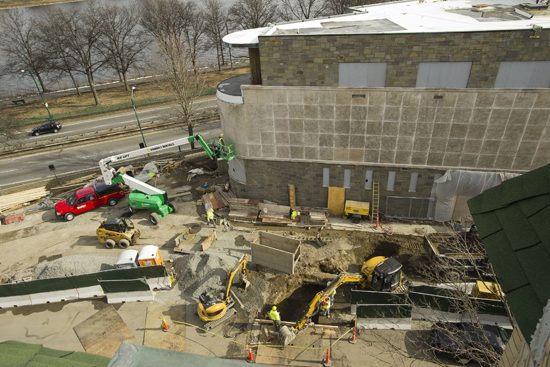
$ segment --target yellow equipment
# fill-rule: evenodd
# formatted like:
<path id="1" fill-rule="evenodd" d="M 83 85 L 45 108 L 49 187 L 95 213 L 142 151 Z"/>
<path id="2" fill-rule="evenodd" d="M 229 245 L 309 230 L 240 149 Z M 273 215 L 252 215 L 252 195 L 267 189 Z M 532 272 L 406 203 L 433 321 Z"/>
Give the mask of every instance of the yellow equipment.
<path id="1" fill-rule="evenodd" d="M 220 300 L 216 300 L 209 295 L 207 291 L 203 292 L 199 298 L 197 313 L 202 320 L 207 322 L 203 329 L 209 330 L 226 321 L 236 313 L 236 309 L 230 308 L 234 305 L 234 301 L 230 295 L 231 286 L 234 277 L 240 268 L 242 267 L 242 280 L 244 284 L 244 289 L 246 290 L 250 284 L 246 278 L 247 254 L 244 254 L 229 274 L 229 277 L 227 287 L 224 298 Z"/>
<path id="2" fill-rule="evenodd" d="M 499 284 L 491 282 L 480 281 L 478 280 L 471 293 L 471 296 L 477 298 L 482 298 L 498 300 L 504 297 L 502 290 Z"/>
<path id="3" fill-rule="evenodd" d="M 279 334 L 284 345 L 287 345 L 296 337 L 297 333 L 306 328 L 309 324 L 310 318 L 319 312 L 321 302 L 340 286 L 346 283 L 360 283 L 362 288 L 370 287 L 372 290 L 386 292 L 396 292 L 402 282 L 402 265 L 396 259 L 379 256 L 368 260 L 363 265 L 360 274 L 353 274 L 344 272 L 339 274 L 323 291 L 317 293 L 316 295 L 306 308 L 304 316 L 291 328 L 284 326 L 281 329 Z"/>
<path id="4" fill-rule="evenodd" d="M 112 248 L 117 244 L 124 249 L 131 245 L 135 245 L 140 235 L 140 231 L 134 227 L 133 222 L 127 218 L 109 218 L 102 221 L 99 227 L 96 231 L 97 239 L 108 248 Z"/>
<path id="5" fill-rule="evenodd" d="M 368 202 L 363 202 L 348 200 L 346 200 L 345 205 L 344 215 L 343 219 L 351 218 L 354 223 L 358 223 L 362 220 L 368 219 L 370 206 Z"/>

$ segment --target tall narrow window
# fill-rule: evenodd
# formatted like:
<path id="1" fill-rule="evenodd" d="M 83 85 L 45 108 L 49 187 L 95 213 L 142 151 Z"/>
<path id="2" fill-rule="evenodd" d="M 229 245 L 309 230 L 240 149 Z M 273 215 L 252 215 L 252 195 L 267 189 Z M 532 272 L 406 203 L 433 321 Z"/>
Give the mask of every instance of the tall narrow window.
<path id="1" fill-rule="evenodd" d="M 409 187 L 409 192 L 416 192 L 416 188 L 418 176 L 420 174 L 416 173 L 412 173 Z"/>
<path id="2" fill-rule="evenodd" d="M 368 170 L 366 171 L 365 182 L 365 189 L 372 189 L 372 184 L 373 172 L 372 170 Z"/>
<path id="3" fill-rule="evenodd" d="M 351 182 L 351 169 L 345 169 L 344 172 L 344 188 L 350 188 Z"/>
<path id="4" fill-rule="evenodd" d="M 394 190 L 394 186 L 395 182 L 396 172 L 394 171 L 390 171 L 388 176 L 388 180 L 387 189 L 388 191 L 392 191 Z"/>
<path id="5" fill-rule="evenodd" d="M 323 186 L 326 187 L 330 186 L 330 169 L 328 168 L 323 168 Z"/>

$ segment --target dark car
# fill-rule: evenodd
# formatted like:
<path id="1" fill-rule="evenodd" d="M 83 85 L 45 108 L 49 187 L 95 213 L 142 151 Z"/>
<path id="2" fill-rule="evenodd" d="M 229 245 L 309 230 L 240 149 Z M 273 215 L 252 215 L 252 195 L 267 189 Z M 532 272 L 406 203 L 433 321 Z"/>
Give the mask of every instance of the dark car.
<path id="1" fill-rule="evenodd" d="M 40 126 L 33 129 L 32 128 L 31 134 L 37 136 L 41 134 L 48 133 L 57 133 L 62 127 L 62 126 L 59 122 L 55 121 L 50 121 L 46 122 Z"/>
<path id="2" fill-rule="evenodd" d="M 435 354 L 449 357 L 462 364 L 475 360 L 484 366 L 494 365 L 498 361 L 504 350 L 509 339 L 511 331 L 506 330 L 496 325 L 483 325 L 481 327 L 466 323 L 437 323 L 432 326 L 432 344 L 435 348 Z"/>

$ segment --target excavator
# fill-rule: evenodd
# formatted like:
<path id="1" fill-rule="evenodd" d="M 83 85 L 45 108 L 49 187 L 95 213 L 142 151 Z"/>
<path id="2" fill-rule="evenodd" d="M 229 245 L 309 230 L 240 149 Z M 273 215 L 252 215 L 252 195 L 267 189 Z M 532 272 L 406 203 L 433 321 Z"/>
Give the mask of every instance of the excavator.
<path id="1" fill-rule="evenodd" d="M 230 293 L 233 280 L 240 268 L 243 276 L 241 278 L 242 286 L 245 290 L 250 286 L 250 282 L 246 278 L 246 266 L 248 261 L 247 254 L 244 254 L 233 268 L 229 274 L 227 288 L 221 299 L 216 300 L 206 291 L 201 294 L 199 298 L 199 302 L 197 308 L 197 313 L 203 321 L 208 323 L 204 325 L 204 329 L 209 330 L 219 325 L 235 315 L 237 311 L 232 307 L 236 301 L 230 296 Z"/>
<path id="2" fill-rule="evenodd" d="M 357 274 L 344 272 L 339 274 L 338 277 L 331 281 L 325 289 L 317 293 L 313 299 L 306 308 L 303 316 L 293 327 L 284 326 L 280 328 L 279 336 L 285 346 L 290 344 L 297 334 L 308 327 L 312 317 L 319 312 L 321 302 L 340 286 L 346 283 L 359 283 L 362 288 L 369 288 L 372 290 L 382 292 L 396 292 L 403 282 L 402 265 L 395 259 L 382 256 L 377 256 L 366 261 L 361 268 L 361 273 Z"/>

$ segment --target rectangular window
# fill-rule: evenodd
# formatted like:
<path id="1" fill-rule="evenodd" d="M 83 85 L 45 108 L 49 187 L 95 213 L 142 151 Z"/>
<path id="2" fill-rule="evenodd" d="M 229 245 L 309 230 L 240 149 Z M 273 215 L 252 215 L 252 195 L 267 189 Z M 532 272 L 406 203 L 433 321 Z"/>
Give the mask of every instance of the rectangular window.
<path id="1" fill-rule="evenodd" d="M 366 171 L 365 182 L 365 189 L 372 189 L 372 188 L 373 170 L 368 170 Z"/>
<path id="2" fill-rule="evenodd" d="M 339 63 L 339 87 L 385 87 L 387 63 Z"/>
<path id="3" fill-rule="evenodd" d="M 420 174 L 416 173 L 412 173 L 411 176 L 409 188 L 409 192 L 416 192 L 416 188 L 418 176 Z"/>
<path id="4" fill-rule="evenodd" d="M 350 188 L 351 180 L 351 169 L 345 169 L 344 172 L 344 188 Z"/>
<path id="5" fill-rule="evenodd" d="M 416 87 L 429 88 L 466 88 L 468 83 L 472 62 L 425 62 L 419 64 L 419 67 L 417 75 Z"/>
<path id="6" fill-rule="evenodd" d="M 530 61 L 522 62 L 516 61 L 514 62 L 501 62 L 497 76 L 495 81 L 494 88 L 550 88 L 550 61 Z"/>
<path id="7" fill-rule="evenodd" d="M 394 171 L 390 171 L 388 176 L 388 180 L 387 189 L 388 191 L 392 191 L 394 190 L 394 186 L 395 182 L 396 172 Z"/>
<path id="8" fill-rule="evenodd" d="M 330 172 L 329 168 L 323 168 L 323 186 L 326 187 L 330 186 Z"/>

